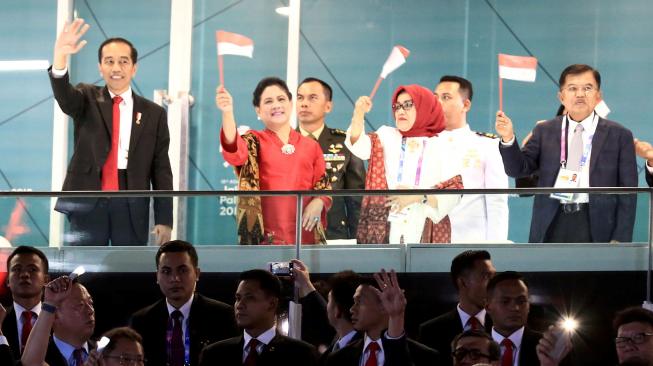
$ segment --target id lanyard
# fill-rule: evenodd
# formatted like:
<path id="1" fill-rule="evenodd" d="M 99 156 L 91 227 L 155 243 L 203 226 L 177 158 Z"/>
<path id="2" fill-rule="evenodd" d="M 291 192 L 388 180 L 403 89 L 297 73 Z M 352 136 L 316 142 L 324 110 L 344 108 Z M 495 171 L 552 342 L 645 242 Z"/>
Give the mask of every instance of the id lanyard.
<path id="1" fill-rule="evenodd" d="M 565 124 L 564 133 L 561 133 L 561 152 L 560 154 L 561 158 L 560 163 L 562 168 L 565 169 L 567 164 L 567 160 L 566 162 L 568 152 L 567 149 L 568 134 L 569 128 L 569 118 L 566 114 L 565 119 Z M 580 171 L 584 167 L 587 162 L 587 159 L 590 153 L 594 134 L 593 134 L 588 137 L 589 142 L 584 145 L 583 151 L 580 162 L 579 167 Z M 593 124 L 596 117 L 595 112 L 592 121 Z"/>
<path id="2" fill-rule="evenodd" d="M 190 331 L 188 328 L 189 322 L 189 318 L 185 321 L 184 321 L 186 328 L 184 340 L 184 365 L 190 365 Z M 168 324 L 166 336 L 168 359 L 172 359 L 172 340 L 173 326 L 174 320 L 170 319 Z"/>
<path id="3" fill-rule="evenodd" d="M 401 182 L 403 177 L 403 171 L 406 151 L 407 141 L 407 137 L 402 137 L 401 151 L 400 155 L 399 168 L 397 179 L 397 182 Z M 414 185 L 415 187 L 419 186 L 423 161 L 424 153 L 426 149 L 426 144 L 427 140 L 425 138 L 422 142 L 422 150 L 418 160 Z"/>

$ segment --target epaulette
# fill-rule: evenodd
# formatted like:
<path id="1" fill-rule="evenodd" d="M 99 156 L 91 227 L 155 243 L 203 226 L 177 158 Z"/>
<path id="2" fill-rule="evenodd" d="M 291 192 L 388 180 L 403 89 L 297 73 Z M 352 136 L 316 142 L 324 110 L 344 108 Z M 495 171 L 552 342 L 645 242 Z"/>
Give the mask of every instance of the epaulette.
<path id="1" fill-rule="evenodd" d="M 499 138 L 499 136 L 495 134 L 486 132 L 475 131 L 475 133 L 479 136 L 495 139 Z"/>
<path id="2" fill-rule="evenodd" d="M 335 128 L 330 128 L 331 134 L 334 135 L 338 135 L 345 136 L 347 132 L 341 129 Z"/>

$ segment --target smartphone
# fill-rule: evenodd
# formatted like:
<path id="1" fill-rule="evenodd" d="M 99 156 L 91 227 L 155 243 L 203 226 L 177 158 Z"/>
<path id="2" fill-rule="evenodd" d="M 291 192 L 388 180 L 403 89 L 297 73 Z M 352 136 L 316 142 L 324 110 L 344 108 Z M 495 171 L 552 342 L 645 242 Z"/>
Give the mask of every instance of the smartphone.
<path id="1" fill-rule="evenodd" d="M 292 275 L 293 266 L 293 262 L 268 262 L 268 271 L 277 276 L 283 277 L 287 277 Z"/>

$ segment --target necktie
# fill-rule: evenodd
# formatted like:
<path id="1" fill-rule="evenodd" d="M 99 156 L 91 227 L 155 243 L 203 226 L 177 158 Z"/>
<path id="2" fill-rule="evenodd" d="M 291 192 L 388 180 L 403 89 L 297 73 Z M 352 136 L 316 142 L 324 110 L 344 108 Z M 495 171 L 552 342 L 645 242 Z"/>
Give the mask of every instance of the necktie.
<path id="1" fill-rule="evenodd" d="M 183 366 L 185 358 L 185 352 L 182 334 L 182 322 L 183 314 L 178 310 L 176 310 L 171 313 L 171 316 L 173 325 L 172 330 L 172 334 L 170 354 L 171 360 L 170 361 L 171 366 Z"/>
<path id="2" fill-rule="evenodd" d="M 580 124 L 578 124 L 575 129 L 572 138 L 568 151 L 567 165 L 567 169 L 577 171 L 579 171 L 580 167 L 580 161 L 582 156 L 583 150 L 583 145 L 582 134 L 584 127 Z"/>
<path id="3" fill-rule="evenodd" d="M 84 357 L 85 353 L 83 348 L 78 348 L 80 349 L 75 349 L 73 352 L 73 357 L 75 364 L 75 366 L 83 366 L 84 362 Z"/>
<path id="4" fill-rule="evenodd" d="M 505 338 L 501 343 L 502 346 L 504 346 L 504 352 L 502 356 L 501 365 L 502 366 L 512 366 L 513 364 L 513 343 L 509 338 Z"/>
<path id="5" fill-rule="evenodd" d="M 119 108 L 120 104 L 123 100 L 123 98 L 119 96 L 115 96 L 113 100 L 112 121 L 111 148 L 104 165 L 102 169 L 101 185 L 102 191 L 111 190 L 119 190 L 117 160 L 120 131 L 120 110 Z"/>
<path id="6" fill-rule="evenodd" d="M 32 329 L 32 318 L 37 316 L 33 312 L 29 311 L 23 311 L 21 315 L 22 322 L 23 322 L 22 326 L 21 339 L 21 354 L 25 347 L 27 340 Z"/>
<path id="7" fill-rule="evenodd" d="M 378 364 L 376 352 L 380 349 L 379 345 L 375 342 L 371 342 L 367 347 L 367 350 L 369 350 L 369 355 L 367 361 L 366 361 L 364 366 L 377 366 Z"/>
<path id="8" fill-rule="evenodd" d="M 468 321 L 467 324 L 471 330 L 483 330 L 483 327 L 480 321 L 475 317 L 471 317 Z"/>
<path id="9" fill-rule="evenodd" d="M 249 342 L 248 345 L 249 351 L 248 349 L 248 354 L 243 365 L 246 366 L 255 366 L 257 363 L 258 354 L 257 349 L 259 342 L 256 338 L 252 338 Z"/>

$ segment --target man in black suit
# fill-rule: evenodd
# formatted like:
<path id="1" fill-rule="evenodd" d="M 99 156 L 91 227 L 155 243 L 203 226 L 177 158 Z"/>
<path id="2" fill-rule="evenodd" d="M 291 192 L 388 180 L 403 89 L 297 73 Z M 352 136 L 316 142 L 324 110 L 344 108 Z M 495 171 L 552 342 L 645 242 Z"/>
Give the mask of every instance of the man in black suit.
<path id="1" fill-rule="evenodd" d="M 8 278 L 7 285 L 12 294 L 13 306 L 7 309 L 7 315 L 2 323 L 2 331 L 6 337 L 14 358 L 20 359 L 21 351 L 24 347 L 28 336 L 41 311 L 41 302 L 43 287 L 49 280 L 49 262 L 44 253 L 38 249 L 30 246 L 19 246 L 13 250 L 7 259 Z"/>
<path id="2" fill-rule="evenodd" d="M 46 364 L 50 366 L 81 366 L 87 359 L 90 353 L 95 347 L 95 343 L 89 340 L 95 329 L 95 316 L 92 298 L 84 286 L 66 276 L 62 276 L 46 284 L 41 314 L 35 324 L 21 358 L 22 366 L 41 366 Z"/>
<path id="3" fill-rule="evenodd" d="M 200 272 L 197 253 L 193 245 L 185 241 L 175 240 L 163 244 L 156 253 L 157 282 L 165 298 L 134 313 L 131 320 L 131 325 L 143 338 L 143 344 L 148 365 L 155 366 L 163 365 L 178 366 L 186 365 L 197 366 L 200 351 L 208 344 L 234 336 L 237 332 L 232 307 L 226 304 L 203 296 L 195 291 Z"/>
<path id="4" fill-rule="evenodd" d="M 239 327 L 243 328 L 243 335 L 218 342 L 206 347 L 200 356 L 200 366 L 206 366 L 223 365 L 227 366 L 246 365 L 304 365 L 309 366 L 317 364 L 317 357 L 315 348 L 308 343 L 281 335 L 277 331 L 275 324 L 276 316 L 281 296 L 281 284 L 278 278 L 265 270 L 255 269 L 241 273 L 234 304 L 236 320 Z"/>
<path id="5" fill-rule="evenodd" d="M 129 41 L 121 38 L 110 38 L 102 43 L 98 51 L 99 70 L 106 83 L 105 88 L 88 84 L 71 85 L 66 67 L 69 55 L 77 53 L 87 42 L 78 40 L 90 28 L 79 18 L 71 24 L 67 24 L 55 43 L 53 64 L 49 71 L 50 79 L 54 96 L 62 111 L 74 119 L 74 149 L 63 186 L 63 191 L 101 190 L 105 191 L 126 190 L 172 190 L 172 174 L 168 156 L 169 136 L 166 113 L 163 108 L 133 93 L 130 83 L 137 70 L 137 51 Z M 131 245 L 145 245 L 148 240 L 149 212 L 149 197 L 103 199 L 91 198 L 58 200 L 55 209 L 67 215 L 70 222 L 71 233 L 66 236 L 69 245 Z M 172 201 L 170 197 L 154 199 L 155 221 L 154 231 L 159 245 L 170 239 L 172 223 Z"/>
<path id="6" fill-rule="evenodd" d="M 497 365 L 500 358 L 500 347 L 492 338 L 489 334 L 482 330 L 466 330 L 455 337 L 452 342 L 450 348 L 452 352 L 454 361 L 453 366 L 470 366 L 482 363 Z"/>
<path id="7" fill-rule="evenodd" d="M 489 252 L 482 250 L 468 250 L 457 255 L 453 260 L 451 266 L 451 276 L 459 296 L 459 303 L 454 309 L 424 323 L 420 326 L 419 339 L 422 343 L 437 350 L 441 353 L 444 362 L 449 365 L 453 364 L 451 353 L 451 341 L 459 334 L 465 330 L 478 330 L 490 332 L 492 327 L 490 318 L 487 314 L 485 308 L 487 301 L 486 288 L 489 281 L 497 271 L 492 264 Z"/>
<path id="8" fill-rule="evenodd" d="M 552 187 L 556 186 L 568 188 L 604 187 L 636 187 L 638 183 L 634 144 L 631 131 L 617 123 L 598 116 L 593 109 L 601 99 L 600 84 L 601 80 L 599 72 L 588 65 L 575 64 L 567 67 L 560 76 L 559 100 L 565 107 L 567 114 L 536 125 L 531 138 L 521 150 L 517 144 L 511 120 L 501 111 L 497 111 L 496 130 L 501 137 L 500 150 L 506 172 L 510 177 L 525 177 L 539 170 L 538 187 Z M 529 242 L 631 242 L 635 217 L 636 195 L 575 194 L 569 197 L 552 198 L 548 195 L 537 195 L 534 201 Z M 580 180 L 572 185 L 567 178 L 576 173 Z"/>
<path id="9" fill-rule="evenodd" d="M 325 117 L 332 109 L 332 89 L 325 81 L 310 77 L 303 80 L 298 87 L 296 105 L 299 130 L 303 135 L 317 140 L 322 149 L 326 166 L 326 173 L 331 183 L 333 189 L 365 189 L 365 169 L 363 161 L 351 153 L 345 145 L 345 131 L 325 126 Z M 359 216 L 362 197 L 358 196 L 336 196 L 327 215 L 327 239 L 355 239 Z"/>
<path id="10" fill-rule="evenodd" d="M 649 142 L 641 141 L 636 139 L 635 142 L 636 151 L 637 155 L 646 160 L 644 165 L 646 180 L 649 186 L 649 187 L 653 187 L 653 147 Z"/>
<path id="11" fill-rule="evenodd" d="M 14 362 L 14 357 L 12 353 L 12 350 L 9 345 L 7 338 L 3 333 L 3 331 L 0 327 L 0 364 L 5 365 L 13 365 L 15 361 Z M 3 323 L 7 314 L 6 309 L 0 303 L 0 323 Z"/>
<path id="12" fill-rule="evenodd" d="M 613 322 L 613 326 L 617 334 L 615 341 L 619 364 L 640 365 L 653 365 L 653 333 L 653 314 L 650 310 L 639 307 L 629 307 L 617 313 Z"/>
<path id="13" fill-rule="evenodd" d="M 332 366 L 376 366 L 382 364 L 386 366 L 413 365 L 440 365 L 438 352 L 426 346 L 407 338 L 404 328 L 404 317 L 406 301 L 403 291 L 399 286 L 396 274 L 393 270 L 389 274 L 383 271 L 375 275 L 375 279 L 362 279 L 354 295 L 354 304 L 351 309 L 353 325 L 355 329 L 365 334 L 363 338 L 331 354 L 327 360 L 327 365 Z"/>
<path id="14" fill-rule="evenodd" d="M 541 365 L 536 352 L 536 347 L 542 335 L 527 328 L 526 324 L 529 311 L 529 295 L 527 286 L 520 274 L 512 271 L 496 274 L 489 282 L 487 288 L 488 303 L 487 310 L 493 320 L 492 337 L 501 347 L 501 365 L 522 366 Z"/>

